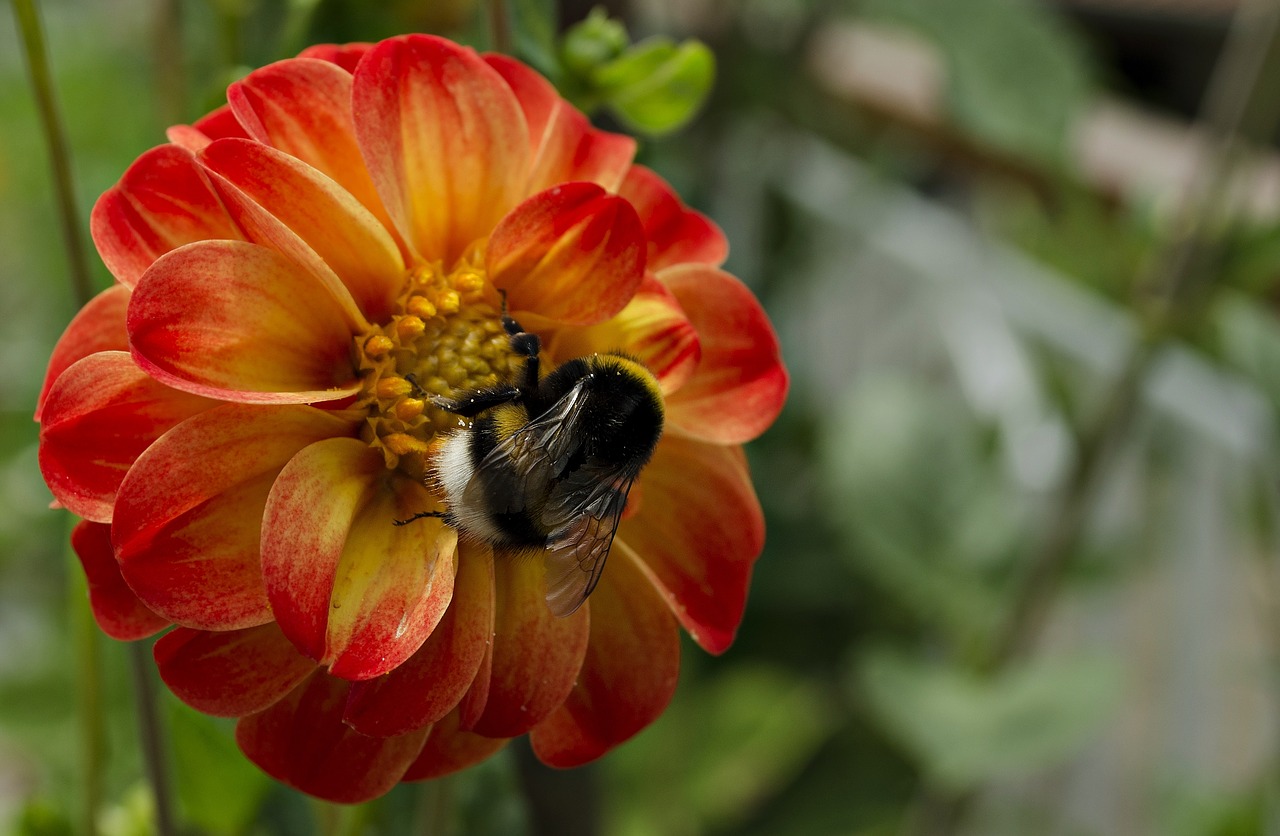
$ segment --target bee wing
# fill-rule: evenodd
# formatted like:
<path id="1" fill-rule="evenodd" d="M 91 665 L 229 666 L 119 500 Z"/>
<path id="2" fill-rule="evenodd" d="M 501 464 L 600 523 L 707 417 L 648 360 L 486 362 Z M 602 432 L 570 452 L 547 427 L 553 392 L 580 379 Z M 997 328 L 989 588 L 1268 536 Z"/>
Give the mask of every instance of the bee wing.
<path id="1" fill-rule="evenodd" d="M 463 502 L 477 507 L 487 505 L 496 513 L 521 513 L 530 505 L 538 506 L 547 495 L 554 481 L 563 471 L 582 443 L 576 428 L 585 400 L 585 385 L 579 383 L 538 418 L 499 442 L 480 463 L 463 491 Z"/>
<path id="2" fill-rule="evenodd" d="M 592 468 L 582 468 L 582 479 L 572 478 L 557 485 L 549 499 L 544 520 L 550 515 L 564 519 L 563 524 L 554 528 L 545 551 L 547 591 L 546 601 L 553 614 L 564 618 L 576 611 L 595 588 L 602 574 L 635 474 L 588 473 Z M 579 482 L 575 487 L 567 482 Z"/>

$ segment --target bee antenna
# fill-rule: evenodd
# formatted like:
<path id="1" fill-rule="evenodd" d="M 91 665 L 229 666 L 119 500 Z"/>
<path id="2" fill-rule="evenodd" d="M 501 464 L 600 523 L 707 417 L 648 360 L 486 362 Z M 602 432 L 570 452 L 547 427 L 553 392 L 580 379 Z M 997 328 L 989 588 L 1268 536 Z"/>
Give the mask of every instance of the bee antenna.
<path id="1" fill-rule="evenodd" d="M 413 373 L 406 373 L 403 378 L 410 383 L 412 388 L 412 393 L 417 397 L 423 399 L 429 399 L 431 396 L 420 384 Z"/>

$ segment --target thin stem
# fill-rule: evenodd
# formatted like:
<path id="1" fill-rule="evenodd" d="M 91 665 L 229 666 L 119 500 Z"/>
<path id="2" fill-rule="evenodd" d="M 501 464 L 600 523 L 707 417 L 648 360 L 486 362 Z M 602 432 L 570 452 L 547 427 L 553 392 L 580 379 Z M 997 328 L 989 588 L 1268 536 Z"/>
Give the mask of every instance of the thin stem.
<path id="1" fill-rule="evenodd" d="M 131 671 L 135 694 L 139 728 L 139 734 L 146 776 L 151 788 L 155 804 L 156 820 L 156 829 L 159 836 L 172 836 L 175 831 L 166 760 L 164 752 L 163 726 L 160 719 L 152 670 L 152 662 L 148 644 L 144 642 L 133 642 L 128 645 Z"/>
<path id="2" fill-rule="evenodd" d="M 59 212 L 59 219 L 69 264 L 69 271 L 76 300 L 81 305 L 87 303 L 94 295 L 84 241 L 72 183 L 69 147 L 63 122 L 58 108 L 48 61 L 43 28 L 33 0 L 12 0 L 33 92 L 50 157 Z"/>
<path id="3" fill-rule="evenodd" d="M 453 836 L 453 779 L 450 775 L 421 783 L 416 816 L 418 827 L 413 831 L 423 836 Z"/>
<path id="4" fill-rule="evenodd" d="M 507 7 L 507 0 L 488 0 L 488 18 L 491 46 L 494 51 L 508 55 L 513 54 L 513 41 Z"/>
<path id="5" fill-rule="evenodd" d="M 186 75 L 183 61 L 181 15 L 181 3 L 177 0 L 156 0 L 152 37 L 153 49 L 153 74 L 156 91 L 157 112 L 162 126 L 166 127 L 184 121 L 186 114 Z"/>
<path id="6" fill-rule="evenodd" d="M 68 588 L 68 607 L 76 671 L 76 700 L 78 717 L 82 788 L 80 818 L 78 832 L 93 836 L 98 835 L 97 814 L 102 798 L 103 775 L 105 766 L 105 733 L 103 719 L 101 657 L 101 637 L 90 607 L 86 580 L 78 562 L 73 561 Z"/>

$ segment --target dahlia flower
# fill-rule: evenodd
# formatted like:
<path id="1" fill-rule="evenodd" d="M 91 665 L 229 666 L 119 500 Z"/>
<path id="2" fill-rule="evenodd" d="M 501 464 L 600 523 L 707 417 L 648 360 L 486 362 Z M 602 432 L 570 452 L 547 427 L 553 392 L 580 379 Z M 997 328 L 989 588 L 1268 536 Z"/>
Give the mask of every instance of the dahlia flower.
<path id="1" fill-rule="evenodd" d="M 405 36 L 370 45 L 319 47 L 252 73 L 229 87 L 227 104 L 140 156 L 92 211 L 92 238 L 116 282 L 77 314 L 53 352 L 38 410 L 41 470 L 58 503 L 82 518 L 73 535 L 99 625 L 113 637 L 132 641 L 165 630 L 153 649 L 162 679 L 181 700 L 210 715 L 239 718 L 236 738 L 246 755 L 274 778 L 321 798 L 350 803 L 377 797 L 399 782 L 441 776 L 487 758 L 513 737 L 528 734 L 539 759 L 560 768 L 589 762 L 633 735 L 664 711 L 678 679 L 680 626 L 711 654 L 727 649 L 740 622 L 764 524 L 740 446 L 774 421 L 788 386 L 771 325 L 750 291 L 719 267 L 728 249 L 722 233 L 634 158 L 632 139 L 595 129 L 536 73 L 509 57 L 482 55 L 435 36 Z M 516 362 L 499 317 L 504 296 L 512 315 L 541 338 L 543 369 L 595 352 L 622 349 L 654 372 L 665 400 L 666 432 L 632 492 L 600 584 L 582 607 L 563 619 L 548 611 L 542 562 L 506 559 L 436 518 L 392 525 L 441 503 L 427 480 L 433 443 L 463 422 L 430 399 L 508 381 Z"/>

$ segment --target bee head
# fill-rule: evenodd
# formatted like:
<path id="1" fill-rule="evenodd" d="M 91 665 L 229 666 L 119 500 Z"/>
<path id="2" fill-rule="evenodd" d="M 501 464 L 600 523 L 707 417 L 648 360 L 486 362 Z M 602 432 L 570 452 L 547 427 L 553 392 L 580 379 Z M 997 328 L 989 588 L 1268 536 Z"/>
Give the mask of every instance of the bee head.
<path id="1" fill-rule="evenodd" d="M 638 360 L 620 353 L 596 354 L 587 359 L 588 377 L 588 402 L 582 426 L 591 441 L 592 454 L 602 460 L 613 462 L 635 462 L 638 468 L 647 462 L 662 432 L 664 420 L 663 398 L 658 382 L 652 373 Z"/>

